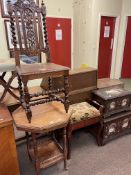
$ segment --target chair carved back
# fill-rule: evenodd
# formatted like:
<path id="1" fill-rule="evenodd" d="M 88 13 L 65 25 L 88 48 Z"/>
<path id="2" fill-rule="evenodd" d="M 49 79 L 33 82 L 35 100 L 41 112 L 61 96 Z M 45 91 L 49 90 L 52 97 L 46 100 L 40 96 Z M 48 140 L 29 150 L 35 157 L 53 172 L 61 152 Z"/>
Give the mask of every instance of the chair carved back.
<path id="1" fill-rule="evenodd" d="M 48 62 L 50 62 L 50 55 L 49 48 L 47 31 L 46 20 L 46 9 L 45 5 L 42 0 L 41 7 L 34 2 L 34 0 L 17 0 L 17 2 L 13 4 L 8 0 L 7 3 L 8 12 L 10 16 L 10 20 L 11 26 L 10 24 L 12 36 L 12 41 L 14 48 L 14 54 L 17 66 L 20 66 L 20 56 L 21 54 L 25 54 L 28 56 L 40 56 L 41 52 L 45 53 L 47 61 Z"/>

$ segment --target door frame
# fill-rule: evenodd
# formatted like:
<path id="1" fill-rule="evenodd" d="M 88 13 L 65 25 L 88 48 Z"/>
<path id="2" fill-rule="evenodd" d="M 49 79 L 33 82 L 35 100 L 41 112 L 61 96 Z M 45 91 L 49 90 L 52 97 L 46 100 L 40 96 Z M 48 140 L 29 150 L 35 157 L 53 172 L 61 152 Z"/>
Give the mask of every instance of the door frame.
<path id="1" fill-rule="evenodd" d="M 124 56 L 124 51 L 126 39 L 126 34 L 128 22 L 128 17 L 131 17 L 131 14 L 127 15 L 129 14 L 126 14 L 124 24 L 125 25 L 124 30 L 124 36 L 122 50 L 122 54 L 121 61 L 120 70 L 120 74 L 119 78 L 121 78 L 122 68 Z"/>
<path id="2" fill-rule="evenodd" d="M 98 37 L 97 44 L 97 49 L 96 47 L 97 52 L 96 57 L 97 62 L 96 64 L 98 69 L 99 50 L 100 35 L 101 25 L 101 18 L 102 16 L 109 17 L 115 17 L 116 19 L 114 34 L 114 41 L 112 53 L 112 60 L 111 67 L 110 78 L 114 78 L 115 74 L 116 57 L 117 51 L 117 45 L 118 41 L 119 29 L 120 21 L 120 17 L 119 15 L 115 15 L 103 13 L 99 13 L 98 29 L 98 34 L 97 39 Z"/>

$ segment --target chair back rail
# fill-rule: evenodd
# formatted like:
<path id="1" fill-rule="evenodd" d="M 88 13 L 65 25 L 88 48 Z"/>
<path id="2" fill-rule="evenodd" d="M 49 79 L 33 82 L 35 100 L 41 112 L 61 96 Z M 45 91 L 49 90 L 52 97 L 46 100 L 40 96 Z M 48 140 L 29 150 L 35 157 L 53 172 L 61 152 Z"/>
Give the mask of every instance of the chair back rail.
<path id="1" fill-rule="evenodd" d="M 25 54 L 28 56 L 36 56 L 36 55 L 40 56 L 41 52 L 45 53 L 47 61 L 48 62 L 50 62 L 50 56 L 48 39 L 46 21 L 46 7 L 42 0 L 41 7 L 40 7 L 33 1 L 35 0 L 17 0 L 17 2 L 13 4 L 8 0 L 7 3 L 8 12 L 10 16 L 10 20 L 11 26 L 10 24 L 12 36 L 12 41 L 14 48 L 14 54 L 16 61 L 16 65 L 20 67 L 20 56 L 21 54 Z"/>

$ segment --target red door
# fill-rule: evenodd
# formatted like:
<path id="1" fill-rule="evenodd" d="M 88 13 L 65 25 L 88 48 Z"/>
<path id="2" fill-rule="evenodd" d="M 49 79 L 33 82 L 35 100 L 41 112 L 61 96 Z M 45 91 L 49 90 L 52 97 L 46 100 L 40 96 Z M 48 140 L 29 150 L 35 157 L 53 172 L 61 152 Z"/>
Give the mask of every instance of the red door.
<path id="1" fill-rule="evenodd" d="M 99 49 L 98 66 L 98 78 L 106 78 L 110 77 L 111 66 L 112 60 L 112 52 L 113 46 L 114 34 L 116 18 L 114 17 L 108 17 L 104 16 L 102 17 L 101 18 L 101 25 L 100 36 Z"/>
<path id="2" fill-rule="evenodd" d="M 131 78 L 131 17 L 128 17 L 128 21 L 126 35 L 125 45 L 123 59 L 122 69 L 121 76 L 123 78 Z"/>
<path id="3" fill-rule="evenodd" d="M 51 54 L 51 62 L 61 65 L 69 67 L 71 67 L 71 19 L 59 18 L 57 18 L 47 17 L 47 26 L 49 41 L 50 50 Z"/>

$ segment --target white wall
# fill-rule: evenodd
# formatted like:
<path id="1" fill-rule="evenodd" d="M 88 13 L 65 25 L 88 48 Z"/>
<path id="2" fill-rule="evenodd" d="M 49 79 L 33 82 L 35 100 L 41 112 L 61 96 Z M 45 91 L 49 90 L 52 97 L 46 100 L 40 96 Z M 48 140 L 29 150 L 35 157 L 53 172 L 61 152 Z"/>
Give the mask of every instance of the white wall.
<path id="1" fill-rule="evenodd" d="M 98 56 L 99 36 L 99 27 L 100 19 L 99 14 L 106 15 L 112 15 L 116 16 L 116 15 L 120 16 L 121 14 L 122 4 L 122 0 L 74 0 L 74 48 L 74 63 L 75 67 L 77 67 L 81 66 L 81 64 L 85 63 L 89 65 L 89 66 L 96 67 L 97 69 Z"/>
<path id="2" fill-rule="evenodd" d="M 5 33 L 4 20 L 1 16 L 1 7 L 0 10 L 0 59 L 4 59 L 2 58 L 7 59 L 9 58 L 9 53 L 7 49 L 7 46 Z"/>
<path id="3" fill-rule="evenodd" d="M 115 76 L 116 78 L 120 78 L 121 76 L 121 71 L 123 59 L 123 54 L 125 42 L 126 31 L 127 25 L 127 16 L 131 16 L 131 1 L 129 0 L 123 0 L 123 2 L 121 16 L 120 30 L 119 32 L 118 47 L 117 52 L 116 63 Z"/>
<path id="4" fill-rule="evenodd" d="M 131 16 L 131 1 L 129 0 L 74 0 L 73 3 L 74 11 L 73 15 L 74 19 L 74 67 L 78 67 L 82 66 L 80 65 L 85 63 L 89 66 L 91 66 L 97 68 L 98 62 L 99 37 L 100 29 L 100 15 L 115 16 L 119 16 L 120 21 L 119 22 L 118 30 L 118 34 L 116 42 L 116 52 L 114 55 L 111 78 L 120 78 L 121 76 L 121 70 L 123 58 L 123 53 L 125 41 L 125 37 L 127 24 L 127 16 Z"/>
<path id="5" fill-rule="evenodd" d="M 73 13 L 73 7 L 72 9 L 73 0 L 65 0 L 67 1 L 63 0 L 54 0 L 56 1 L 52 0 L 44 0 L 44 2 L 47 8 L 47 16 L 51 16 L 64 17 L 72 17 Z"/>
<path id="6" fill-rule="evenodd" d="M 58 17 L 68 17 L 72 18 L 73 14 L 73 7 L 72 9 L 73 0 L 55 0 L 55 3 L 54 0 L 44 0 L 45 3 L 47 8 L 47 16 Z M 9 53 L 7 49 L 6 39 L 5 35 L 4 20 L 1 16 L 1 13 L 0 14 L 0 41 L 3 41 L 1 42 L 0 43 L 0 59 L 3 58 L 8 59 L 9 57 Z M 0 12 L 1 12 L 1 8 L 0 7 Z"/>

